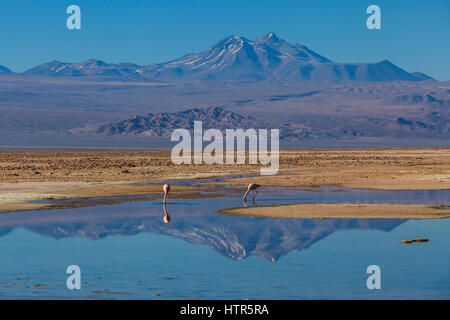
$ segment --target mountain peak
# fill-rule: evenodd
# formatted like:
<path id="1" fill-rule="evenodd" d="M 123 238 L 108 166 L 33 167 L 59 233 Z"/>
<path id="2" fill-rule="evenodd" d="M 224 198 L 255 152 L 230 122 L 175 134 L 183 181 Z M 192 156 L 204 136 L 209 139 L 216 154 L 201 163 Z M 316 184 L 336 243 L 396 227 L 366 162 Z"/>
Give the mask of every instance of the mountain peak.
<path id="1" fill-rule="evenodd" d="M 237 45 L 249 42 L 249 40 L 244 37 L 233 35 L 232 35 L 225 37 L 225 38 L 218 42 L 210 48 L 210 50 L 216 48 L 222 47 L 226 47 L 230 45 Z"/>
<path id="2" fill-rule="evenodd" d="M 272 43 L 279 42 L 281 39 L 273 32 L 269 32 L 269 33 L 262 37 L 257 38 L 254 40 L 258 41 L 258 40 L 262 42 L 274 42 Z"/>
<path id="3" fill-rule="evenodd" d="M 192 53 L 171 61 L 147 66 L 143 66 L 127 63 L 112 64 L 96 59 L 90 59 L 80 63 L 71 64 L 57 61 L 53 61 L 28 70 L 23 74 L 31 74 L 47 76 L 75 76 L 108 77 L 112 79 L 133 80 L 143 79 L 160 80 L 208 80 L 227 81 L 231 80 L 254 81 L 266 80 L 289 81 L 315 80 L 320 81 L 382 81 L 405 80 L 416 81 L 430 79 L 424 74 L 410 74 L 387 60 L 375 63 L 342 64 L 333 62 L 303 45 L 290 43 L 280 38 L 272 31 L 263 36 L 250 40 L 242 36 L 231 35 L 224 38 L 206 50 L 198 53 Z"/>

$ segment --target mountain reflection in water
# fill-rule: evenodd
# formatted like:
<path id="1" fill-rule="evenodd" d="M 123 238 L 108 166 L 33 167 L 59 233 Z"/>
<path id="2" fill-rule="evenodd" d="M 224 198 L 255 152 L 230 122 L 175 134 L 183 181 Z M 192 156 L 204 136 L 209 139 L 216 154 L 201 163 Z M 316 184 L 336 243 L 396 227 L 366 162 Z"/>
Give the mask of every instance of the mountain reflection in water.
<path id="1" fill-rule="evenodd" d="M 58 239 L 70 237 L 83 237 L 96 240 L 115 235 L 131 236 L 144 232 L 168 235 L 179 238 L 191 243 L 197 243 L 205 245 L 233 260 L 238 260 L 252 255 L 275 262 L 283 256 L 294 250 L 299 251 L 310 246 L 338 230 L 355 229 L 374 229 L 388 232 L 408 220 L 392 219 L 387 220 L 375 219 L 370 220 L 354 219 L 300 219 L 260 218 L 227 216 L 218 214 L 208 206 L 196 206 L 185 203 L 169 204 L 172 220 L 170 224 L 164 223 L 161 214 L 162 210 L 159 203 L 152 203 L 145 205 L 123 205 L 88 207 L 60 210 L 44 210 L 40 211 L 7 213 L 0 215 L 0 238 L 16 228 L 24 228 L 53 239 Z"/>

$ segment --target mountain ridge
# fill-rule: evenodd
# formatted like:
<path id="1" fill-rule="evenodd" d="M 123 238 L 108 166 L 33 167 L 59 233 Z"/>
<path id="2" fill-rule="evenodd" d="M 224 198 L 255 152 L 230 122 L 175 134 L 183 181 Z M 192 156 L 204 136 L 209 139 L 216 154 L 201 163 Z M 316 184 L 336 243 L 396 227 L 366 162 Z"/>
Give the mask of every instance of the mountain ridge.
<path id="1" fill-rule="evenodd" d="M 70 130 L 71 133 L 83 133 L 110 136 L 143 136 L 170 137 L 172 131 L 179 128 L 192 130 L 194 121 L 201 121 L 205 127 L 223 130 L 237 127 L 246 129 L 252 127 L 264 126 L 263 122 L 257 120 L 250 116 L 243 116 L 239 114 L 225 109 L 221 107 L 211 107 L 204 109 L 198 108 L 194 108 L 171 113 L 167 112 L 155 113 L 149 113 L 145 115 L 139 115 L 126 119 L 96 126 L 90 126 Z"/>
<path id="2" fill-rule="evenodd" d="M 349 81 L 360 82 L 393 81 L 401 80 L 408 81 L 415 81 L 428 80 L 433 78 L 419 72 L 410 73 L 386 60 L 370 63 L 336 63 L 317 53 L 306 46 L 298 44 L 291 44 L 278 37 L 275 33 L 271 32 L 266 35 L 250 40 L 244 37 L 232 35 L 222 39 L 206 50 L 198 53 L 191 53 L 171 61 L 142 66 L 131 63 L 109 63 L 96 59 L 91 59 L 77 63 L 70 63 L 53 60 L 34 67 L 20 74 L 27 76 L 63 77 L 107 79 L 126 81 L 175 81 L 179 80 L 240 81 L 260 81 L 264 80 L 283 81 Z"/>
<path id="3" fill-rule="evenodd" d="M 322 139 L 326 138 L 330 139 L 349 138 L 359 136 L 376 136 L 376 132 L 389 130 L 387 136 L 408 137 L 420 135 L 428 137 L 448 136 L 449 128 L 446 114 L 429 112 L 423 119 L 411 118 L 406 116 L 387 118 L 368 116 L 358 116 L 352 118 L 353 124 L 352 128 L 344 126 L 348 118 L 340 119 L 336 118 L 334 123 L 319 126 L 307 122 L 301 125 L 296 121 L 278 121 L 273 119 L 269 122 L 249 116 L 245 116 L 222 107 L 213 106 L 206 108 L 195 108 L 174 112 L 149 113 L 145 115 L 139 115 L 110 123 L 96 124 L 89 124 L 83 127 L 66 130 L 72 134 L 82 134 L 108 136 L 170 137 L 173 131 L 180 128 L 190 130 L 192 135 L 195 121 L 202 121 L 203 130 L 212 128 L 220 130 L 224 134 L 226 129 L 279 129 L 279 135 L 282 140 Z"/>

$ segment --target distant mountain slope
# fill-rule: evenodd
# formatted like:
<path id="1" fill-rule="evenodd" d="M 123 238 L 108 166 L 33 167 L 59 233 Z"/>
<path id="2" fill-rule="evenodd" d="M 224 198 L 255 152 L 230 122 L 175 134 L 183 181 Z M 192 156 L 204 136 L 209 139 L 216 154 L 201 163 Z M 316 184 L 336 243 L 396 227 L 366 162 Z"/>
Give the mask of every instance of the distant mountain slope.
<path id="1" fill-rule="evenodd" d="M 5 67 L 1 65 L 0 66 L 0 73 L 12 73 L 12 71 L 6 67 Z"/>
<path id="2" fill-rule="evenodd" d="M 297 44 L 291 44 L 279 38 L 274 33 L 270 33 L 265 36 L 251 40 L 238 36 L 229 36 L 218 42 L 204 52 L 186 55 L 178 59 L 164 63 L 142 66 L 130 63 L 109 64 L 102 61 L 93 59 L 78 63 L 68 63 L 53 61 L 37 66 L 24 72 L 23 75 L 33 75 L 59 77 L 77 77 L 104 78 L 123 81 L 144 80 L 174 81 L 179 80 L 211 80 L 224 81 L 231 80 L 254 81 L 266 80 L 287 81 L 303 81 L 307 80 L 328 81 L 347 81 L 366 82 L 403 80 L 410 81 L 416 81 L 432 79 L 426 75 L 418 72 L 409 73 L 386 60 L 375 63 L 335 63 L 305 46 Z"/>
<path id="3" fill-rule="evenodd" d="M 438 99 L 432 95 L 430 94 L 411 94 L 407 95 L 396 96 L 394 100 L 393 98 L 393 102 L 397 104 L 408 105 L 418 105 L 423 104 L 431 106 L 444 107 L 450 107 L 450 100 Z"/>
<path id="4" fill-rule="evenodd" d="M 300 67 L 301 73 L 299 76 L 301 79 L 316 80 L 343 81 L 357 81 L 362 82 L 385 81 L 394 81 L 398 80 L 411 81 L 417 81 L 431 79 L 425 75 L 422 76 L 409 73 L 393 64 L 387 60 L 374 63 L 346 64 L 332 63 L 321 64 L 315 67 L 308 66 L 304 67 Z"/>

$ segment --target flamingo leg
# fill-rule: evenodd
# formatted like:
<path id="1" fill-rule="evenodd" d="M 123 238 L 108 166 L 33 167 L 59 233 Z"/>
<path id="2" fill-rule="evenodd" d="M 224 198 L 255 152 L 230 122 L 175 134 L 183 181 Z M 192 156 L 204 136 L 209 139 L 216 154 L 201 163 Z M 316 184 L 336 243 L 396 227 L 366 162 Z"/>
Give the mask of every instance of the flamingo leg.
<path id="1" fill-rule="evenodd" d="M 248 194 L 250 190 L 247 190 L 243 197 L 244 202 L 246 202 L 246 199 Z"/>

